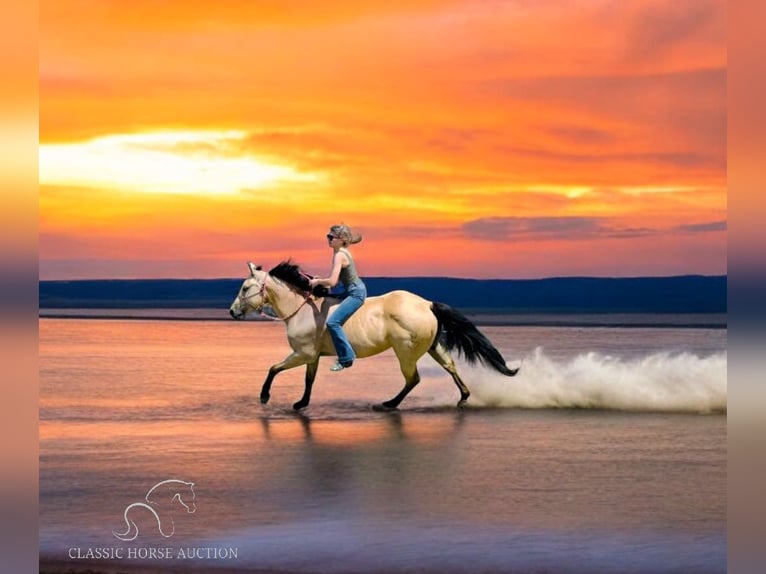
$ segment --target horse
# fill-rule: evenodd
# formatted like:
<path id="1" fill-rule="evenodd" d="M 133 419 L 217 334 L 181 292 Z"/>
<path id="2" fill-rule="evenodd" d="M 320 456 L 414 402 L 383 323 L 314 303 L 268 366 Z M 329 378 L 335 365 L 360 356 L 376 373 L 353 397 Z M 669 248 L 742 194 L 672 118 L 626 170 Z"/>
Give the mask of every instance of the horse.
<path id="1" fill-rule="evenodd" d="M 484 335 L 462 314 L 443 303 L 432 302 L 408 291 L 396 290 L 382 295 L 369 297 L 342 327 L 358 359 L 373 356 L 393 347 L 406 383 L 398 395 L 372 408 L 385 411 L 395 410 L 420 380 L 416 363 L 426 352 L 450 374 L 460 393 L 458 407 L 464 406 L 471 393 L 458 373 L 449 351 L 456 350 L 470 364 L 481 363 L 508 377 L 515 376 L 519 369 L 509 369 L 500 353 Z M 331 297 L 323 287 L 310 289 L 309 276 L 288 259 L 267 272 L 251 262 L 246 263 L 251 273 L 244 281 L 229 310 L 231 317 L 239 321 L 252 311 L 261 313 L 267 304 L 285 324 L 288 341 L 292 351 L 284 360 L 271 366 L 261 389 L 260 400 L 262 404 L 268 403 L 274 378 L 279 372 L 306 365 L 305 388 L 302 398 L 292 405 L 295 411 L 308 407 L 320 357 L 337 354 L 324 324 L 339 302 L 339 298 Z"/>
<path id="2" fill-rule="evenodd" d="M 172 537 L 175 531 L 175 525 L 172 516 L 168 516 L 167 520 L 163 520 L 158 511 L 169 510 L 176 501 L 182 505 L 189 514 L 196 512 L 196 496 L 193 488 L 194 483 L 176 479 L 169 479 L 158 483 L 149 490 L 145 497 L 146 502 L 136 502 L 129 505 L 124 510 L 123 517 L 127 530 L 123 532 L 112 531 L 115 537 L 123 541 L 133 541 L 139 536 L 139 529 L 136 523 L 130 516 L 135 514 L 137 509 L 141 508 L 148 511 L 155 519 L 160 534 L 166 538 Z M 166 527 L 168 521 L 170 524 L 168 533 L 163 526 L 163 521 Z"/>

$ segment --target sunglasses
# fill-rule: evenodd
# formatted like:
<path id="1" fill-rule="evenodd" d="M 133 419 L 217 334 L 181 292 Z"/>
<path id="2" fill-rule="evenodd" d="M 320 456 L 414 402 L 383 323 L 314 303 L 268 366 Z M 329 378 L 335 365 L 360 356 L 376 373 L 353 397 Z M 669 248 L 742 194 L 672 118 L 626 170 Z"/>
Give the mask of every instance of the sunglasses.
<path id="1" fill-rule="evenodd" d="M 326 237 L 327 239 L 331 241 L 337 238 L 335 236 L 331 234 L 327 234 Z"/>

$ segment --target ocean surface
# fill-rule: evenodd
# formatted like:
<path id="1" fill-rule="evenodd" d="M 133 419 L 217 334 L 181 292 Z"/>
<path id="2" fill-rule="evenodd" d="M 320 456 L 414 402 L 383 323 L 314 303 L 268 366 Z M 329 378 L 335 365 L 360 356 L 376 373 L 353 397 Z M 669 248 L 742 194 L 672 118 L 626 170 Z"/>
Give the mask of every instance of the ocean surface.
<path id="1" fill-rule="evenodd" d="M 427 356 L 419 364 L 422 382 L 393 414 L 373 411 L 370 406 L 393 397 L 404 384 L 392 352 L 358 361 L 351 370 L 330 373 L 331 358 L 322 359 L 310 407 L 298 415 L 290 407 L 303 393 L 303 369 L 278 374 L 268 406 L 257 399 L 268 368 L 289 353 L 284 327 L 280 322 L 207 320 L 205 314 L 164 315 L 127 318 L 39 318 L 40 391 L 40 550 L 42 571 L 112 571 L 140 566 L 152 571 L 349 572 L 499 573 L 504 572 L 627 573 L 726 572 L 726 442 L 727 372 L 726 329 L 649 319 L 607 326 L 579 326 L 575 317 L 554 324 L 488 325 L 480 327 L 519 374 L 514 379 L 458 361 L 460 373 L 472 392 L 467 408 L 457 409 L 458 392 L 448 375 Z"/>

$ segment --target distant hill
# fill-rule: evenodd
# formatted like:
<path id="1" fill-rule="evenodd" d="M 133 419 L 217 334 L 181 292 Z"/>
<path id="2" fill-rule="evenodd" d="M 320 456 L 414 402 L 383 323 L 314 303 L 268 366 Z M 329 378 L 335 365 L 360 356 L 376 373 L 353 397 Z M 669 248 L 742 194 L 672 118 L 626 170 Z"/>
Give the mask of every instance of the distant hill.
<path id="1" fill-rule="evenodd" d="M 480 280 L 445 278 L 398 278 L 378 277 L 364 278 L 371 296 L 397 289 L 412 291 L 430 300 L 439 301 L 472 313 L 492 312 L 525 313 L 725 313 L 727 305 L 727 276 L 677 276 L 654 278 L 559 278 L 524 280 Z M 44 281 L 39 282 L 39 305 L 41 309 L 60 308 L 128 309 L 145 308 L 228 308 L 238 291 L 243 279 L 176 279 Z"/>

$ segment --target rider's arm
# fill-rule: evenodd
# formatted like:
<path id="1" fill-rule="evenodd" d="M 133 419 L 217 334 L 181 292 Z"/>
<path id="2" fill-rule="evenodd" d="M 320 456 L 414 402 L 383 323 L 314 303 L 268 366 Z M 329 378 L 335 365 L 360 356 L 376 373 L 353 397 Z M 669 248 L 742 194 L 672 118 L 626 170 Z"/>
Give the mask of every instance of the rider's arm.
<path id="1" fill-rule="evenodd" d="M 311 286 L 319 285 L 331 288 L 335 286 L 338 282 L 340 273 L 343 263 L 347 263 L 347 257 L 342 252 L 338 251 L 334 256 L 333 261 L 333 265 L 330 273 L 327 278 L 315 278 L 310 281 Z"/>

